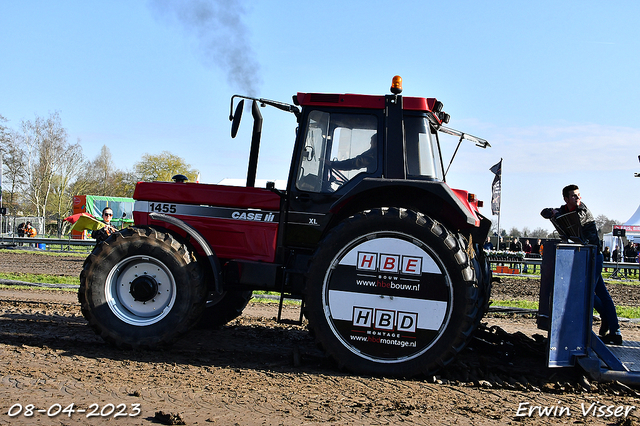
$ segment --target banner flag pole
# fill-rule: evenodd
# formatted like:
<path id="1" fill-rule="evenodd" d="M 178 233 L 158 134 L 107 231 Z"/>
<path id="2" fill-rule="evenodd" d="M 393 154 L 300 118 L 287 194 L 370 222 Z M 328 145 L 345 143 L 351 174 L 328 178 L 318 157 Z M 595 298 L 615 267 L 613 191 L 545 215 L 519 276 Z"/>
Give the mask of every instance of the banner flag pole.
<path id="1" fill-rule="evenodd" d="M 492 185 L 492 193 L 491 206 L 492 214 L 498 216 L 498 249 L 500 249 L 500 218 L 501 196 L 501 186 L 502 164 L 503 158 L 499 162 L 490 168 L 490 171 L 495 174 L 495 176 Z"/>

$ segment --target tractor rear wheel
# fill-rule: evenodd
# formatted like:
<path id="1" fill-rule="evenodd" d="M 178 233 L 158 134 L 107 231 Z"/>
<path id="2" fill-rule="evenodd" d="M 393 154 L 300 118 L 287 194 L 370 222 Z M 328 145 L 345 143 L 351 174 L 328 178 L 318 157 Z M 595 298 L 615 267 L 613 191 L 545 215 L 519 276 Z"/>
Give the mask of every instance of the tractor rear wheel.
<path id="1" fill-rule="evenodd" d="M 96 333 L 109 343 L 122 348 L 158 348 L 170 345 L 193 326 L 199 318 L 205 306 L 206 288 L 201 269 L 193 254 L 185 244 L 169 233 L 153 228 L 133 227 L 112 235 L 108 240 L 97 246 L 84 262 L 78 296 L 83 314 Z"/>
<path id="2" fill-rule="evenodd" d="M 461 241 L 442 225 L 428 217 L 409 210 L 393 208 L 381 208 L 357 214 L 339 224 L 320 243 L 308 271 L 305 298 L 307 318 L 319 344 L 341 366 L 355 373 L 407 377 L 422 373 L 431 373 L 447 364 L 463 348 L 475 329 L 480 312 L 479 295 L 474 269 Z"/>

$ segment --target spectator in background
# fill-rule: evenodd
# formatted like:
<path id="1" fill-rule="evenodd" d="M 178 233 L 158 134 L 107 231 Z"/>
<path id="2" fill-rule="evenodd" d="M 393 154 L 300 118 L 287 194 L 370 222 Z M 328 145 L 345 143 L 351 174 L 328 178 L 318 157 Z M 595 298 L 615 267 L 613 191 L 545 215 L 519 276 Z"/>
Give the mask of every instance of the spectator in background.
<path id="1" fill-rule="evenodd" d="M 31 222 L 27 221 L 24 230 L 24 235 L 27 237 L 33 238 L 36 237 L 37 233 L 36 229 L 31 225 Z"/>
<path id="2" fill-rule="evenodd" d="M 536 243 L 532 246 L 532 249 L 531 253 L 534 254 L 541 255 L 541 251 L 542 243 L 541 239 L 537 239 Z"/>
<path id="3" fill-rule="evenodd" d="M 620 252 L 618 246 L 615 246 L 615 248 L 613 252 L 612 253 L 612 261 L 615 262 L 620 262 L 621 258 L 620 257 Z"/>
<path id="4" fill-rule="evenodd" d="M 523 248 L 522 248 L 525 253 L 525 258 L 531 257 L 530 256 L 532 250 L 532 247 L 529 240 L 527 239 L 523 245 Z M 526 262 L 524 265 L 523 272 L 526 273 L 528 269 L 527 266 Z"/>
<path id="5" fill-rule="evenodd" d="M 105 227 L 92 231 L 91 237 L 96 239 L 96 245 L 106 240 L 112 234 L 118 230 L 110 224 L 111 220 L 113 217 L 113 210 L 109 207 L 105 207 L 102 212 L 102 217 Z"/>
<path id="6" fill-rule="evenodd" d="M 629 241 L 626 246 L 624 250 L 625 262 L 634 263 L 636 263 L 637 252 L 633 244 Z M 629 276 L 631 275 L 635 275 L 636 270 L 634 269 L 626 269 L 626 271 L 625 275 Z"/>
<path id="7" fill-rule="evenodd" d="M 25 223 L 23 222 L 19 224 L 17 230 L 17 234 L 19 238 L 23 238 L 25 235 Z M 17 244 L 21 246 L 24 244 L 21 242 L 20 242 Z"/>
<path id="8" fill-rule="evenodd" d="M 35 238 L 37 234 L 37 233 L 36 229 L 32 226 L 30 221 L 27 221 L 25 226 L 24 231 L 25 236 L 31 238 Z M 37 246 L 33 243 L 29 243 L 29 247 L 34 247 Z"/>
<path id="9" fill-rule="evenodd" d="M 17 230 L 18 237 L 24 237 L 25 235 L 25 223 L 23 222 L 19 224 Z"/>
<path id="10" fill-rule="evenodd" d="M 483 249 L 486 250 L 494 250 L 494 247 L 491 241 L 490 237 L 487 237 L 486 241 L 483 246 Z"/>
<path id="11" fill-rule="evenodd" d="M 536 258 L 540 258 L 542 253 L 541 251 L 542 249 L 542 244 L 541 239 L 537 239 L 536 243 L 532 246 L 531 255 L 531 257 Z M 535 263 L 534 266 L 533 273 L 535 274 L 537 269 L 537 265 Z"/>
<path id="12" fill-rule="evenodd" d="M 507 245 L 506 244 L 503 240 L 503 237 L 499 237 L 499 241 L 498 244 L 499 250 L 505 250 L 507 249 Z"/>
<path id="13" fill-rule="evenodd" d="M 608 246 L 604 248 L 603 255 L 603 261 L 606 262 L 610 262 L 611 260 L 611 253 L 609 248 Z M 604 272 L 608 272 L 608 268 L 604 268 Z"/>
<path id="14" fill-rule="evenodd" d="M 518 239 L 517 237 L 513 239 L 509 245 L 509 251 L 512 252 L 518 252 L 522 251 L 522 244 Z M 516 264 L 511 262 L 510 266 L 511 270 L 516 268 Z M 519 259 L 515 256 L 514 256 L 509 257 L 513 260 Z M 520 265 L 519 263 L 521 262 L 518 262 L 518 270 Z"/>
<path id="15" fill-rule="evenodd" d="M 636 262 L 640 264 L 640 244 L 637 244 L 635 245 L 636 249 L 636 253 L 638 253 L 638 256 L 636 258 Z M 640 269 L 639 271 L 639 281 L 640 279 Z M 640 265 L 639 266 L 640 268 Z"/>

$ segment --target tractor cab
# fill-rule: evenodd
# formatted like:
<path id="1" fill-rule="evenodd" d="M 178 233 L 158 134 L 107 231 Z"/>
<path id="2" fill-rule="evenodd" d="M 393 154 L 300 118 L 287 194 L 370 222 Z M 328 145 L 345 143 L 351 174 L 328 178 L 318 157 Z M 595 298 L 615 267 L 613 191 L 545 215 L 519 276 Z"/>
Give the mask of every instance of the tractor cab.
<path id="1" fill-rule="evenodd" d="M 417 208 L 449 219 L 451 227 L 478 228 L 482 219 L 478 215 L 478 203 L 474 195 L 448 187 L 440 146 L 439 131 L 457 136 L 460 143 L 468 139 L 484 149 L 490 145 L 487 141 L 444 126 L 451 118 L 443 110 L 443 103 L 434 98 L 402 97 L 402 79 L 398 75 L 392 80 L 391 95 L 379 95 L 299 93 L 293 97 L 294 105 L 236 95 L 234 98 L 242 98 L 233 114 L 234 99 L 231 103 L 232 137 L 237 133 L 245 98 L 253 101 L 252 114 L 254 118 L 254 127 L 246 186 L 254 186 L 260 140 L 261 118 L 259 106 L 269 105 L 295 114 L 298 122 L 298 130 L 288 182 L 284 203 L 282 242 L 285 247 L 313 248 L 330 227 L 354 213 L 383 203 Z"/>

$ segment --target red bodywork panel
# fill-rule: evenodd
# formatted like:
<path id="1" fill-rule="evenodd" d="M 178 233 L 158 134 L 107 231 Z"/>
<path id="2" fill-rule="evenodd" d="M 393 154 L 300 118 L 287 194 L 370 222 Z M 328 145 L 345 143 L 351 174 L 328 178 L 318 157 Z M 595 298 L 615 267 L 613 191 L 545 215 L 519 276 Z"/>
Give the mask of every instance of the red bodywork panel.
<path id="1" fill-rule="evenodd" d="M 138 182 L 135 189 L 133 198 L 137 200 L 152 201 L 159 201 L 190 204 L 202 204 L 225 207 L 253 208 L 271 210 L 279 210 L 280 204 L 280 197 L 273 192 L 265 189 L 219 185 L 192 183 L 150 182 Z"/>
<path id="2" fill-rule="evenodd" d="M 190 183 L 152 182 L 138 182 L 134 194 L 136 204 L 134 210 L 134 222 L 139 225 L 158 225 L 174 230 L 184 235 L 184 232 L 164 222 L 150 219 L 148 214 L 152 211 L 173 216 L 187 223 L 197 230 L 208 242 L 219 259 L 239 259 L 268 262 L 274 262 L 277 238 L 280 196 L 266 189 Z"/>
<path id="3" fill-rule="evenodd" d="M 480 220 L 477 214 L 479 212 L 478 203 L 477 201 L 470 203 L 468 197 L 468 191 L 450 188 L 459 199 L 462 203 L 469 211 L 475 219 L 475 225 L 477 228 L 480 224 Z"/>
<path id="4" fill-rule="evenodd" d="M 350 94 L 298 93 L 297 96 L 298 103 L 302 106 L 327 106 L 336 107 L 358 108 L 381 109 L 385 109 L 385 96 Z M 437 101 L 436 98 L 403 97 L 403 110 L 410 110 L 431 112 Z"/>

